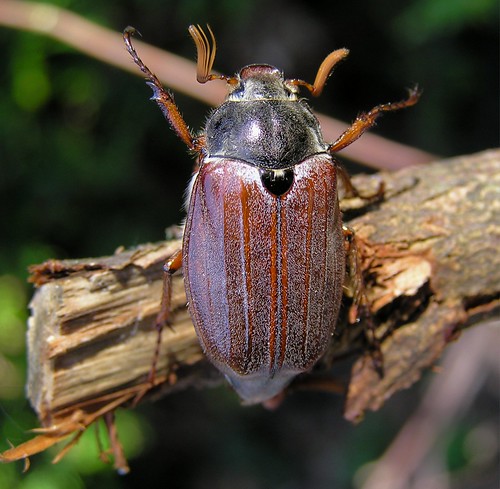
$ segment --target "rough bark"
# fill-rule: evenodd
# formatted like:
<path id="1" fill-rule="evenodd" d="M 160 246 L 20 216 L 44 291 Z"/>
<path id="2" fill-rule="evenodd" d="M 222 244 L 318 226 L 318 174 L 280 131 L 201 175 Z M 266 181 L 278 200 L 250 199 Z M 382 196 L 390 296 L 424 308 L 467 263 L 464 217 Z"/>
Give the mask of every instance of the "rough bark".
<path id="1" fill-rule="evenodd" d="M 383 356 L 384 375 L 380 376 L 367 353 L 366 337 L 361 326 L 348 326 L 345 319 L 341 320 L 328 352 L 313 372 L 298 379 L 297 385 L 307 384 L 309 378 L 324 378 L 325 372 L 335 372 L 335 363 L 346 357 L 354 358 L 350 378 L 346 379 L 346 418 L 357 421 L 366 409 L 377 410 L 395 392 L 417 381 L 425 369 L 435 364 L 449 342 L 458 338 L 460 330 L 498 313 L 500 306 L 500 150 L 492 150 L 473 155 L 460 157 L 390 173 L 356 177 L 353 182 L 366 193 L 384 181 L 386 190 L 384 201 L 364 210 L 358 198 L 342 202 L 348 225 L 354 229 L 359 242 L 369 304 Z M 29 369 L 28 395 L 45 429 L 35 445 L 20 447 L 2 455 L 6 459 L 21 458 L 82 429 L 105 413 L 132 400 L 149 386 L 146 381 L 157 339 L 153 321 L 160 307 L 162 264 L 179 246 L 178 240 L 148 244 L 128 251 L 119 250 L 112 257 L 66 261 L 51 261 L 32 267 L 32 279 L 37 289 L 32 301 L 28 332 Z M 174 278 L 174 325 L 163 333 L 156 380 L 159 385 L 147 394 L 164 393 L 191 385 L 216 382 L 220 377 L 204 359 L 186 309 L 182 278 L 180 274 Z"/>

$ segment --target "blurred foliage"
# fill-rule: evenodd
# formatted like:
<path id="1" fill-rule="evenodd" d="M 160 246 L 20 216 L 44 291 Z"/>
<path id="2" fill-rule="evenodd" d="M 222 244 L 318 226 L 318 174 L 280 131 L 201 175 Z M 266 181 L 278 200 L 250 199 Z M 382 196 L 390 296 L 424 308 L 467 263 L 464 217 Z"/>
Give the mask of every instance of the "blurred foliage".
<path id="1" fill-rule="evenodd" d="M 0 74 L 0 190 L 2 197 L 0 263 L 0 440 L 20 443 L 37 421 L 23 398 L 24 360 L 23 339 L 30 288 L 25 283 L 27 266 L 53 256 L 59 258 L 110 254 L 116 247 L 163 239 L 163 228 L 180 221 L 182 197 L 192 167 L 184 148 L 167 127 L 140 80 L 45 37 L 0 27 L 0 47 L 5 56 Z M 311 80 L 324 56 L 335 47 L 350 47 L 351 57 L 335 73 L 315 108 L 340 119 L 351 121 L 358 111 L 401 97 L 406 87 L 418 82 L 425 94 L 416 108 L 385 118 L 376 130 L 383 135 L 443 156 L 474 152 L 498 145 L 498 42 L 497 1 L 429 0 L 328 3 L 319 7 L 317 2 L 291 1 L 125 0 L 119 3 L 63 0 L 51 2 L 118 31 L 130 23 L 142 31 L 146 41 L 194 60 L 194 48 L 186 30 L 187 24 L 210 22 L 217 36 L 219 49 L 215 68 L 229 74 L 252 62 L 266 62 L 282 68 L 288 76 Z M 259 408 L 241 409 L 233 395 L 224 389 L 200 393 L 186 392 L 119 418 L 120 433 L 133 464 L 133 474 L 121 479 L 97 460 L 92 432 L 87 434 L 74 451 L 56 468 L 46 464 L 54 453 L 37 456 L 28 475 L 20 475 L 20 465 L 0 466 L 0 488 L 134 487 L 157 484 L 159 478 L 173 487 L 350 487 L 364 466 L 381 454 L 414 405 L 419 386 L 393 400 L 382 410 L 355 429 L 341 420 L 339 400 L 324 396 L 293 397 L 276 413 L 265 413 Z M 473 458 L 469 447 L 478 439 L 491 411 L 476 413 L 475 423 L 450 436 L 449 470 L 462 471 Z M 176 98 L 190 126 L 201 128 L 208 108 L 179 94 Z"/>

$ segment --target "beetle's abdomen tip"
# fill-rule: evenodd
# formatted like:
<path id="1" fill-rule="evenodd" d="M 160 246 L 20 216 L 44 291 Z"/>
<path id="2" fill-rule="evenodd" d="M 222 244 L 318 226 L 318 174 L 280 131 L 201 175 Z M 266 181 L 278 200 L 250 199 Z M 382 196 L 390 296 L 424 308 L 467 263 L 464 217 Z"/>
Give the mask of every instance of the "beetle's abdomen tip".
<path id="1" fill-rule="evenodd" d="M 260 373 L 245 375 L 240 375 L 234 372 L 226 373 L 226 377 L 230 384 L 243 401 L 243 404 L 248 405 L 263 403 L 275 397 L 283 391 L 297 374 L 297 371 L 279 371 L 274 377 Z"/>

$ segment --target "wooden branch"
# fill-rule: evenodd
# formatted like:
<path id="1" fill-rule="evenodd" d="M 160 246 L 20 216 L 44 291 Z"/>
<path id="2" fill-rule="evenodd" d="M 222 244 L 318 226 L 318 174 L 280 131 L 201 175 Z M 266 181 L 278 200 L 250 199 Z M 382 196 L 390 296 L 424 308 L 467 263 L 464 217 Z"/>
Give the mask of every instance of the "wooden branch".
<path id="1" fill-rule="evenodd" d="M 401 190 L 379 209 L 352 222 L 358 236 L 371 244 L 370 256 L 366 257 L 366 269 L 372 280 L 369 292 L 372 311 L 381 322 L 377 334 L 382 335 L 384 330 L 394 333 L 386 336 L 382 344 L 385 366 L 385 376 L 381 380 L 367 362 L 358 361 L 353 368 L 345 410 L 345 417 L 354 421 L 367 409 L 377 410 L 395 391 L 408 387 L 420 377 L 422 370 L 434 364 L 439 358 L 447 344 L 458 337 L 460 329 L 479 322 L 499 312 L 500 302 L 500 151 L 494 150 L 473 155 L 461 157 L 429 165 L 424 168 L 410 168 L 391 175 L 388 184 L 397 186 Z"/>
<path id="2" fill-rule="evenodd" d="M 345 417 L 357 421 L 366 409 L 378 409 L 393 393 L 414 383 L 425 369 L 435 364 L 447 344 L 458 337 L 460 330 L 496 313 L 500 308 L 500 150 L 492 150 L 403 170 L 396 173 L 356 177 L 353 182 L 361 189 L 375 189 L 383 179 L 386 187 L 386 200 L 348 223 L 356 232 L 361 244 L 363 267 L 367 281 L 369 301 L 384 358 L 384 377 L 378 375 L 369 356 L 363 353 L 364 337 L 360 327 L 346 326 L 346 321 L 340 321 L 329 351 L 315 371 L 320 373 L 347 355 L 357 355 L 347 387 Z M 32 268 L 32 280 L 38 288 L 32 300 L 28 336 L 29 366 L 28 395 L 46 430 L 38 439 L 40 448 L 86 426 L 103 414 L 129 401 L 146 388 L 145 379 L 149 371 L 157 337 L 153 325 L 160 304 L 162 264 L 179 246 L 178 240 L 149 244 L 127 251 L 120 250 L 111 257 L 68 261 L 50 261 Z M 157 379 L 162 394 L 191 385 L 217 381 L 221 378 L 203 357 L 186 308 L 182 277 L 174 278 L 173 304 L 176 312 L 173 327 L 163 332 Z M 360 201 L 343 201 L 345 217 L 359 212 Z M 25 447 L 2 455 L 9 459 L 32 453 Z M 295 383 L 302 386 L 308 376 L 304 375 Z"/>

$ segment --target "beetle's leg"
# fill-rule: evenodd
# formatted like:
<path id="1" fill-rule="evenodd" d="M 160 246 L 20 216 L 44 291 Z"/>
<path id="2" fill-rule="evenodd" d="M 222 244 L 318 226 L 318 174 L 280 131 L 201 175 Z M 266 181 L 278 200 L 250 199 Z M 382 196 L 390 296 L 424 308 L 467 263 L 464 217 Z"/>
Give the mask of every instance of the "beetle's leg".
<path id="1" fill-rule="evenodd" d="M 160 353 L 162 337 L 162 333 L 165 326 L 171 326 L 171 309 L 172 287 L 172 275 L 182 267 L 182 250 L 178 249 L 164 265 L 163 283 L 163 287 L 160 310 L 155 320 L 155 327 L 157 334 L 155 348 L 147 380 L 147 387 L 138 394 L 133 403 L 137 404 L 147 391 L 154 386 L 158 361 Z"/>
<path id="2" fill-rule="evenodd" d="M 160 310 L 156 318 L 155 325 L 158 333 L 155 351 L 151 368 L 148 378 L 151 384 L 153 384 L 156 371 L 156 367 L 160 352 L 162 332 L 165 326 L 171 326 L 171 312 L 172 284 L 172 277 L 182 266 L 182 250 L 180 249 L 164 264 L 163 289 Z"/>
<path id="3" fill-rule="evenodd" d="M 173 96 L 169 91 L 165 90 L 157 77 L 142 61 L 132 44 L 131 36 L 139 32 L 134 28 L 130 26 L 123 31 L 123 37 L 127 50 L 136 64 L 146 77 L 147 83 L 153 91 L 153 96 L 150 98 L 157 103 L 164 116 L 178 137 L 187 145 L 190 150 L 199 152 L 203 149 L 199 143 L 198 139 L 193 136 L 182 116 L 174 100 Z"/>
<path id="4" fill-rule="evenodd" d="M 365 195 L 361 194 L 352 181 L 349 175 L 345 169 L 339 164 L 337 164 L 337 171 L 340 178 L 344 186 L 345 192 L 344 197 L 348 198 L 357 197 L 362 199 L 368 203 L 372 203 L 380 201 L 384 197 L 385 187 L 384 181 L 380 182 L 379 187 L 373 194 L 369 195 Z"/>
<path id="5" fill-rule="evenodd" d="M 363 330 L 370 352 L 375 370 L 382 378 L 383 374 L 383 357 L 380 347 L 380 343 L 375 333 L 375 327 L 368 303 L 362 270 L 360 252 L 360 244 L 351 228 L 343 225 L 343 232 L 346 249 L 347 275 L 347 282 L 346 287 L 352 297 L 352 304 L 349 310 L 348 321 L 352 324 L 362 320 L 365 326 Z"/>
<path id="6" fill-rule="evenodd" d="M 417 86 L 411 89 L 410 88 L 408 98 L 399 102 L 378 105 L 366 113 L 362 113 L 358 116 L 350 127 L 345 131 L 329 146 L 328 151 L 332 154 L 343 149 L 351 144 L 359 138 L 363 133 L 374 125 L 377 118 L 385 112 L 388 112 L 398 110 L 412 106 L 419 100 L 421 93 Z"/>
<path id="7" fill-rule="evenodd" d="M 361 261 L 356 237 L 354 231 L 346 225 L 342 226 L 346 256 L 346 288 L 349 296 L 352 297 L 352 304 L 349 310 L 348 319 L 349 323 L 354 324 L 359 318 L 361 308 L 366 307 L 366 295 L 364 289 L 364 281 L 362 275 Z"/>
<path id="8" fill-rule="evenodd" d="M 161 307 L 156 319 L 156 327 L 161 330 L 165 325 L 170 326 L 171 322 L 170 318 L 171 312 L 171 298 L 172 292 L 171 287 L 173 274 L 177 272 L 182 266 L 182 249 L 178 249 L 164 265 L 163 289 L 162 296 Z"/>

